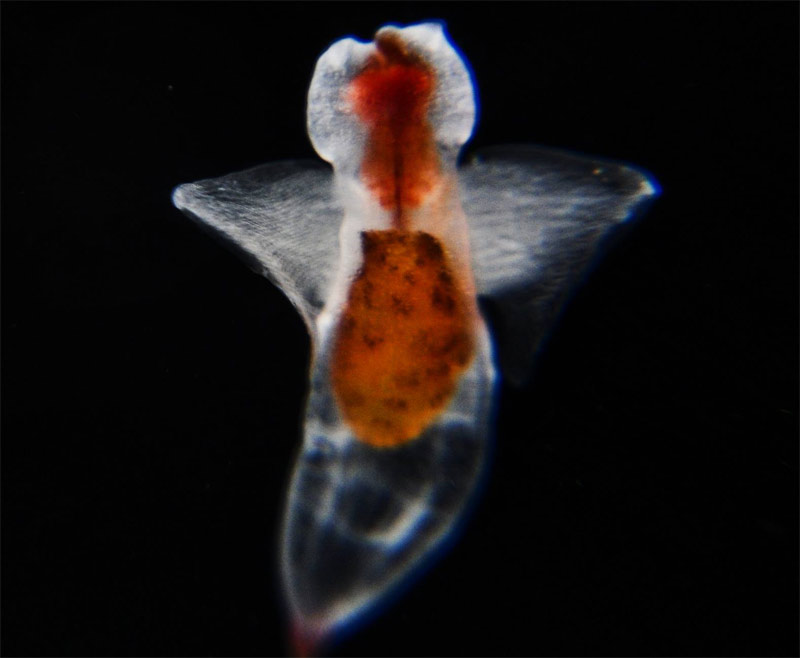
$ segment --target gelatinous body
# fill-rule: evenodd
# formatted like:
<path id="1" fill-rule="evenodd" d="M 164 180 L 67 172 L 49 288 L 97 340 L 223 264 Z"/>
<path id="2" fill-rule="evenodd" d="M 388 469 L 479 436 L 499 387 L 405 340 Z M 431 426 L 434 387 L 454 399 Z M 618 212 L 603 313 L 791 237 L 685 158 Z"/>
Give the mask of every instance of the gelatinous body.
<path id="1" fill-rule="evenodd" d="M 372 44 L 345 39 L 335 43 L 319 58 L 308 93 L 308 129 L 313 146 L 334 172 L 316 163 L 282 162 L 176 188 L 175 205 L 237 245 L 296 304 L 312 336 L 313 354 L 302 444 L 289 491 L 282 536 L 282 574 L 296 641 L 307 650 L 375 606 L 400 582 L 412 575 L 462 518 L 478 482 L 491 429 L 491 410 L 498 367 L 511 382 L 522 379 L 542 338 L 608 229 L 627 219 L 656 190 L 645 175 L 626 166 L 535 147 L 505 147 L 487 151 L 459 169 L 456 157 L 472 132 L 475 116 L 474 90 L 466 66 L 437 23 L 381 28 Z M 495 345 L 477 305 L 479 297 L 496 305 Z"/>

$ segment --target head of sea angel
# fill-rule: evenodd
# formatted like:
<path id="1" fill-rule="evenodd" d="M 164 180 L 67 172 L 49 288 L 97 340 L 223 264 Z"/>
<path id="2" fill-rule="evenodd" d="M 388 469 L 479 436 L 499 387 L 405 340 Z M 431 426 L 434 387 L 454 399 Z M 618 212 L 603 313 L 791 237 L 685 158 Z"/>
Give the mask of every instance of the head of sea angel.
<path id="1" fill-rule="evenodd" d="M 460 148 L 471 136 L 475 124 L 476 108 L 474 87 L 467 67 L 439 23 L 424 23 L 407 27 L 386 26 L 377 31 L 373 42 L 367 43 L 348 38 L 335 42 L 318 60 L 308 92 L 307 120 L 309 136 L 318 154 L 333 165 L 338 178 L 353 185 L 361 183 L 384 208 L 397 210 L 398 205 L 414 206 L 422 203 L 433 190 L 444 172 L 453 171 Z"/>

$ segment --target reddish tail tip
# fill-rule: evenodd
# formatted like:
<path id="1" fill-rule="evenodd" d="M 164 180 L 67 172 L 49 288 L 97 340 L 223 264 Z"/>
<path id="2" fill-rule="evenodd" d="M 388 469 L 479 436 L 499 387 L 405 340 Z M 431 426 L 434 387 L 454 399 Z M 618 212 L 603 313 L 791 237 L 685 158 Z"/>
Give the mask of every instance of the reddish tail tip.
<path id="1" fill-rule="evenodd" d="M 290 643 L 292 648 L 293 654 L 296 658 L 312 658 L 318 655 L 322 648 L 324 637 L 323 633 L 315 629 L 309 627 L 299 621 L 294 621 L 292 625 L 290 633 Z"/>

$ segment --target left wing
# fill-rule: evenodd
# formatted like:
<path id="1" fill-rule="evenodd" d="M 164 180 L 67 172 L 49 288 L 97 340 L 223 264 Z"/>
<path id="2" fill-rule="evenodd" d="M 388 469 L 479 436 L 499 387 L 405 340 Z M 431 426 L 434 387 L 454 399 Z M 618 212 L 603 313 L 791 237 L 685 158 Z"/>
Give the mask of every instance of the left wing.
<path id="1" fill-rule="evenodd" d="M 309 329 L 313 331 L 314 319 L 323 307 L 338 258 L 338 233 L 343 213 L 335 199 L 331 167 L 317 161 L 279 161 L 217 178 L 181 185 L 174 190 L 172 199 L 176 207 L 234 247 L 258 271 L 278 286 L 299 311 Z"/>

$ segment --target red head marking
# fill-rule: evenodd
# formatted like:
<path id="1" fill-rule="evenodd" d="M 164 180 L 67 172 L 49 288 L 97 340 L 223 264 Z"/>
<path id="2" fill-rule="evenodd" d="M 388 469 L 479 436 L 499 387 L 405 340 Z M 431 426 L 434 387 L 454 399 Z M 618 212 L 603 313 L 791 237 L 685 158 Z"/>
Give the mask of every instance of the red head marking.
<path id="1" fill-rule="evenodd" d="M 438 156 L 428 115 L 436 80 L 431 67 L 393 32 L 384 32 L 376 38 L 376 53 L 370 58 L 362 71 L 353 79 L 348 90 L 354 113 L 367 125 L 368 139 L 361 167 L 362 179 L 379 201 L 381 206 L 394 212 L 395 228 L 404 228 L 403 210 L 418 206 L 432 188 L 439 172 Z"/>

